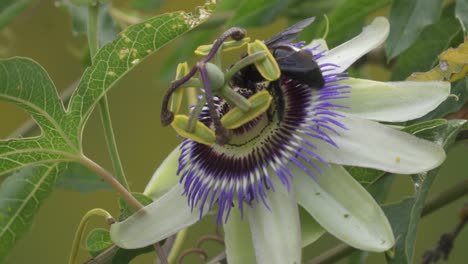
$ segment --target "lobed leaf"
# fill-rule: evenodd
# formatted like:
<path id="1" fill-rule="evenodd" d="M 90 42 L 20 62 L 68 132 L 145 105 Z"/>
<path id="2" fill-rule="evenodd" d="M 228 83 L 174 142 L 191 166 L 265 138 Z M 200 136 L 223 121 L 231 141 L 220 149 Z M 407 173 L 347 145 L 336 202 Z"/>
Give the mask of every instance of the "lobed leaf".
<path id="1" fill-rule="evenodd" d="M 397 56 L 409 47 L 416 41 L 423 30 L 428 26 L 434 23 L 438 18 L 442 5 L 442 0 L 394 0 L 389 18 L 390 24 L 391 24 L 389 37 L 387 39 L 385 52 L 389 60 Z"/>
<path id="2" fill-rule="evenodd" d="M 52 191 L 58 176 L 64 168 L 64 164 L 56 163 L 49 163 L 35 166 L 30 166 L 12 175 L 4 181 L 0 187 L 0 239 L 1 243 L 0 250 L 0 263 L 2 263 L 16 242 L 29 228 L 32 223 L 34 217 L 42 203 L 50 194 Z"/>
<path id="3" fill-rule="evenodd" d="M 9 178 L 9 186 L 16 182 L 21 182 L 23 172 L 28 178 L 23 185 L 17 184 L 7 192 L 3 190 L 0 195 L 8 195 L 2 204 L 6 211 L 1 214 L 0 228 L 3 232 L 0 238 L 8 243 L 1 247 L 0 258 L 4 258 L 15 242 L 31 223 L 33 217 L 40 203 L 52 190 L 55 184 L 47 184 L 49 177 L 55 179 L 60 172 L 59 167 L 64 166 L 63 162 L 75 161 L 83 156 L 81 143 L 83 130 L 85 123 L 98 101 L 117 81 L 142 60 L 175 38 L 197 25 L 209 16 L 210 10 L 202 7 L 198 16 L 182 12 L 161 15 L 130 27 L 120 34 L 116 40 L 104 46 L 96 55 L 95 64 L 87 69 L 77 89 L 70 100 L 68 110 L 65 109 L 50 78 L 42 67 L 32 60 L 23 58 L 13 58 L 0 61 L 0 98 L 13 103 L 30 113 L 41 129 L 41 135 L 36 137 L 0 140 L 0 175 L 32 165 L 38 165 L 39 169 L 31 171 L 27 170 Z M 35 203 L 24 202 L 25 198 L 33 199 Z M 30 188 L 31 181 L 35 188 Z M 12 206 L 23 206 L 16 209 Z M 22 212 L 24 206 L 28 207 Z M 16 210 L 18 213 L 10 214 Z"/>
<path id="4" fill-rule="evenodd" d="M 42 67 L 31 60 L 23 58 L 14 58 L 0 61 L 0 99 L 14 103 L 30 113 L 39 126 L 42 132 L 39 137 L 19 139 L 10 139 L 0 141 L 0 175 L 5 174 L 32 164 L 48 162 L 69 161 L 79 152 L 78 138 L 66 132 L 64 128 L 68 123 L 66 116 L 64 107 L 50 78 Z"/>
<path id="5" fill-rule="evenodd" d="M 88 68 L 85 72 L 77 89 L 70 99 L 68 115 L 68 119 L 71 121 L 68 127 L 67 133 L 81 135 L 83 127 L 100 98 L 121 78 L 148 56 L 174 39 L 196 26 L 208 17 L 210 10 L 204 9 L 200 16 L 195 16 L 191 14 L 183 12 L 177 12 L 161 15 L 153 18 L 146 21 L 129 27 L 120 33 L 117 39 L 101 48 L 94 58 L 94 65 Z"/>

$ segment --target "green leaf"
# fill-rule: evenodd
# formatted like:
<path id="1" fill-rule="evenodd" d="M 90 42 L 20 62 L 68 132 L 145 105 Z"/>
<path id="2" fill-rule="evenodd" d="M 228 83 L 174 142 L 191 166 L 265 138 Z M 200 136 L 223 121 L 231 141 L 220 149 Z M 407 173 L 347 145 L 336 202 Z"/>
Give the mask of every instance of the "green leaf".
<path id="1" fill-rule="evenodd" d="M 239 3 L 237 8 L 233 16 L 227 21 L 226 26 L 240 26 L 245 27 L 260 26 L 268 24 L 272 22 L 279 16 L 281 11 L 287 7 L 289 0 L 264 0 L 258 1 L 244 0 Z M 238 0 L 234 0 L 233 2 L 239 2 Z"/>
<path id="2" fill-rule="evenodd" d="M 64 107 L 53 84 L 44 70 L 38 64 L 28 59 L 15 58 L 7 60 L 0 61 L 0 98 L 13 103 L 21 107 L 31 114 L 38 124 L 41 130 L 41 136 L 31 138 L 0 140 L 0 175 L 24 168 L 24 170 L 7 178 L 0 192 L 1 199 L 0 240 L 7 241 L 0 251 L 0 259 L 2 259 L 31 224 L 33 218 L 41 203 L 53 189 L 56 177 L 59 173 L 59 163 L 71 160 L 79 154 L 77 139 L 69 136 L 63 129 L 66 123 Z M 32 170 L 26 166 L 40 164 Z"/>
<path id="3" fill-rule="evenodd" d="M 64 166 L 57 163 L 50 163 L 34 166 L 30 166 L 16 173 L 5 180 L 0 187 L 0 239 L 1 243 L 0 250 L 0 263 L 2 263 L 9 252 L 13 247 L 16 242 L 29 228 L 32 223 L 34 217 L 42 203 L 50 194 L 55 184 L 56 179 L 63 169 Z"/>
<path id="4" fill-rule="evenodd" d="M 30 113 L 41 129 L 41 135 L 37 137 L 14 139 L 0 140 L 0 175 L 8 173 L 31 165 L 44 164 L 54 164 L 73 161 L 78 161 L 83 158 L 82 149 L 82 133 L 86 122 L 98 101 L 117 81 L 142 60 L 183 33 L 196 26 L 209 16 L 210 10 L 203 9 L 199 11 L 204 17 L 195 16 L 184 12 L 177 12 L 156 17 L 130 27 L 120 34 L 119 38 L 103 47 L 96 55 L 94 65 L 86 70 L 77 89 L 72 96 L 67 111 L 59 97 L 53 83 L 43 68 L 32 60 L 23 58 L 13 58 L 0 61 L 0 98 L 13 103 Z M 12 189 L 15 193 L 9 192 L 8 201 L 24 200 L 25 195 L 34 195 L 36 190 L 31 190 L 29 185 Z M 22 220 L 19 214 L 8 214 L 2 213 L 1 230 L 10 230 L 8 225 Z M 2 247 L 2 255 L 6 253 L 23 232 L 16 233 L 4 232 L 8 242 L 8 247 Z M 27 174 L 31 177 L 45 178 L 44 173 L 48 171 L 47 165 L 40 165 L 40 169 Z M 40 191 L 49 193 L 53 188 L 53 184 L 41 185 Z M 12 183 L 17 181 L 17 175 L 10 176 Z M 35 211 L 28 210 L 30 219 L 34 215 Z M 25 225 L 29 226 L 30 222 L 24 221 Z M 52 174 L 52 169 L 48 172 Z M 8 212 L 10 207 L 6 207 Z"/>
<path id="5" fill-rule="evenodd" d="M 69 107 L 66 113 L 64 107 L 51 80 L 43 68 L 31 60 L 22 58 L 16 58 L 0 61 L 0 98 L 13 103 L 23 108 L 31 114 L 38 124 L 42 132 L 41 136 L 33 138 L 13 139 L 0 141 L 0 175 L 16 170 L 33 163 L 43 162 L 72 161 L 81 155 L 81 136 L 85 123 L 98 101 L 113 85 L 121 77 L 147 56 L 196 25 L 202 21 L 198 18 L 182 12 L 158 16 L 142 23 L 134 25 L 120 34 L 119 38 L 103 47 L 96 56 L 94 65 L 86 70 L 77 89 L 70 100 Z"/>
<path id="6" fill-rule="evenodd" d="M 345 168 L 361 185 L 366 186 L 370 184 L 383 175 L 385 172 L 379 170 L 367 168 L 358 167 L 350 166 L 346 166 Z"/>
<path id="7" fill-rule="evenodd" d="M 460 28 L 456 19 L 452 17 L 448 18 L 442 19 L 435 24 L 427 27 L 421 34 L 421 35 L 414 43 L 411 47 L 406 50 L 399 56 L 392 75 L 392 80 L 402 80 L 409 76 L 414 72 L 428 71 L 438 60 L 437 56 L 443 51 L 447 49 L 451 43 L 451 41 L 460 33 Z"/>
<path id="8" fill-rule="evenodd" d="M 98 190 L 110 190 L 112 187 L 107 183 L 99 176 L 82 165 L 78 163 L 69 163 L 65 171 L 61 174 L 57 182 L 57 187 L 62 188 L 73 190 L 82 193 L 87 193 L 92 192 Z"/>
<path id="9" fill-rule="evenodd" d="M 33 0 L 2 0 L 0 3 L 0 30 L 10 23 L 14 18 L 18 15 L 30 5 L 33 3 Z"/>
<path id="10" fill-rule="evenodd" d="M 385 51 L 389 60 L 397 56 L 409 47 L 416 41 L 423 30 L 428 26 L 434 23 L 439 16 L 442 4 L 442 0 L 394 0 L 389 18 L 390 24 L 391 24 L 389 37 L 388 37 Z"/>
<path id="11" fill-rule="evenodd" d="M 104 251 L 110 248 L 113 244 L 110 237 L 109 231 L 105 229 L 99 228 L 91 230 L 87 237 L 86 242 L 86 249 L 90 254 L 91 256 L 95 257 Z M 106 264 L 127 264 L 131 262 L 131 260 L 140 255 L 151 252 L 154 252 L 154 246 L 148 246 L 148 247 L 132 250 L 128 250 L 120 248 L 116 248 L 113 251 L 113 257 L 112 255 L 107 259 L 103 262 L 99 263 Z"/>
<path id="12" fill-rule="evenodd" d="M 183 34 L 197 25 L 207 18 L 210 10 L 205 10 L 203 17 L 196 16 L 183 12 L 175 12 L 158 16 L 141 23 L 133 25 L 121 32 L 116 40 L 102 47 L 94 58 L 95 64 L 86 70 L 77 89 L 70 99 L 68 117 L 73 123 L 69 126 L 71 129 L 70 133 L 77 133 L 76 128 L 81 129 L 99 100 L 116 82 L 144 59 L 154 52 L 167 44 L 178 36 Z"/>
<path id="13" fill-rule="evenodd" d="M 143 11 L 153 11 L 158 9 L 167 1 L 165 0 L 132 0 L 131 2 L 131 6 L 136 9 Z"/>
<path id="14" fill-rule="evenodd" d="M 109 12 L 110 10 L 110 5 L 100 5 L 99 9 L 98 20 L 98 40 L 100 45 L 103 45 L 115 39 L 117 35 L 121 30 L 116 22 L 114 21 Z M 88 6 L 80 6 L 73 4 L 71 0 L 57 0 L 56 2 L 57 6 L 62 7 L 66 9 L 70 15 L 72 19 L 72 30 L 73 34 L 78 35 L 87 35 Z"/>
<path id="15" fill-rule="evenodd" d="M 327 14 L 329 21 L 330 30 L 326 38 L 329 47 L 333 47 L 355 36 L 361 31 L 364 20 L 369 14 L 377 10 L 386 6 L 392 2 L 391 0 L 356 0 L 352 1 L 349 0 L 343 1 L 334 9 L 329 13 Z M 322 37 L 325 31 L 326 23 L 324 19 L 321 19 L 317 25 L 311 27 L 314 31 L 309 31 L 303 36 L 310 40 L 313 38 Z"/>
<path id="16" fill-rule="evenodd" d="M 1 140 L 0 143 L 0 175 L 5 174 L 32 164 L 51 162 L 58 162 L 71 161 L 78 155 L 80 146 L 77 133 L 69 133 L 65 128 L 68 124 L 64 107 L 51 80 L 43 68 L 36 63 L 28 59 L 22 58 L 11 58 L 13 59 L 0 60 L 0 99 L 14 103 L 29 112 L 40 128 L 42 133 L 39 137 Z"/>
<path id="17" fill-rule="evenodd" d="M 388 263 L 402 264 L 413 263 L 414 249 L 416 237 L 417 227 L 419 223 L 422 210 L 430 188 L 438 172 L 439 167 L 426 173 L 417 174 L 412 177 L 414 182 L 415 190 L 414 196 L 403 200 L 398 203 L 385 206 L 384 210 L 391 223 L 396 240 L 395 251 L 393 256 L 387 256 Z M 415 135 L 442 145 L 447 150 L 454 141 L 456 136 L 464 127 L 466 120 L 437 120 L 426 122 L 429 126 L 419 124 L 406 128 L 414 131 Z"/>
<path id="18" fill-rule="evenodd" d="M 110 238 L 110 235 L 108 230 L 101 228 L 96 228 L 92 230 L 91 230 L 86 239 L 86 250 L 94 257 L 98 255 L 103 251 L 105 250 L 113 244 Z"/>
<path id="19" fill-rule="evenodd" d="M 437 119 L 435 120 L 431 120 L 411 125 L 404 128 L 403 131 L 413 134 L 418 134 L 423 132 L 429 130 L 429 131 L 445 124 L 446 124 L 446 120 L 441 119 Z"/>
<path id="20" fill-rule="evenodd" d="M 118 221 L 123 221 L 137 211 L 132 207 L 127 204 L 121 197 L 119 197 L 118 202 L 121 213 L 119 217 L 118 216 Z M 153 199 L 146 195 L 141 193 L 132 192 L 132 195 L 144 206 L 148 205 L 149 204 L 153 201 Z"/>
<path id="21" fill-rule="evenodd" d="M 467 35 L 468 33 L 468 0 L 458 0 L 456 1 L 455 14 L 456 18 L 458 19 L 461 25 L 465 35 Z"/>

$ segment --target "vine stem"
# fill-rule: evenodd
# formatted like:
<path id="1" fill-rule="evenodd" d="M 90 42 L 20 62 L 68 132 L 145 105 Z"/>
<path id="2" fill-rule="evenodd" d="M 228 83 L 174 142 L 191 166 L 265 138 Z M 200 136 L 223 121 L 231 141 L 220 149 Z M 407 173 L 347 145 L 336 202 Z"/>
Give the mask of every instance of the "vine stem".
<path id="1" fill-rule="evenodd" d="M 100 176 L 116 190 L 129 205 L 138 210 L 139 210 L 145 207 L 122 185 L 113 175 L 103 168 L 98 164 L 85 156 L 82 156 L 78 161 L 83 165 Z"/>
<path id="2" fill-rule="evenodd" d="M 118 151 L 114 133 L 113 131 L 108 102 L 106 94 L 98 101 L 102 125 L 103 125 L 105 138 L 112 165 L 116 179 L 129 191 L 129 186 L 127 181 L 125 175 Z M 89 12 L 88 19 L 88 43 L 90 52 L 91 60 L 93 64 L 95 63 L 94 58 L 98 51 L 99 46 L 97 38 L 98 30 L 98 23 L 99 3 L 97 3 L 88 7 Z"/>
<path id="3" fill-rule="evenodd" d="M 468 180 L 465 180 L 452 186 L 427 202 L 426 203 L 422 211 L 421 217 L 424 217 L 436 211 L 446 205 L 460 198 L 468 193 Z M 349 255 L 357 250 L 353 248 L 348 245 L 342 243 L 325 252 L 317 257 L 310 260 L 305 263 L 309 264 L 330 264 L 335 262 Z"/>
<path id="4" fill-rule="evenodd" d="M 108 103 L 106 93 L 99 101 L 99 108 L 107 146 L 109 152 L 115 175 L 115 178 L 109 173 L 101 167 L 86 157 L 82 160 L 88 165 L 90 169 L 102 176 L 120 193 L 127 203 L 137 209 L 142 209 L 144 206 L 136 200 L 130 192 L 119 155 L 114 133 L 112 127 Z M 95 55 L 97 54 L 99 46 L 97 38 L 98 30 L 98 24 L 99 2 L 94 5 L 90 5 L 88 8 L 88 26 L 87 30 L 88 36 L 88 42 L 92 64 L 95 64 Z M 155 243 L 154 247 L 157 252 L 160 259 L 163 264 L 167 264 L 167 258 L 159 243 Z"/>
<path id="5" fill-rule="evenodd" d="M 92 160 L 84 156 L 83 156 L 77 160 L 86 167 L 100 176 L 113 187 L 116 191 L 120 193 L 122 197 L 126 202 L 128 204 L 134 208 L 139 210 L 145 207 L 124 187 L 111 173 L 110 173 Z M 160 259 L 162 264 L 167 264 L 167 258 L 165 253 L 162 249 L 159 243 L 155 243 L 154 247 Z"/>

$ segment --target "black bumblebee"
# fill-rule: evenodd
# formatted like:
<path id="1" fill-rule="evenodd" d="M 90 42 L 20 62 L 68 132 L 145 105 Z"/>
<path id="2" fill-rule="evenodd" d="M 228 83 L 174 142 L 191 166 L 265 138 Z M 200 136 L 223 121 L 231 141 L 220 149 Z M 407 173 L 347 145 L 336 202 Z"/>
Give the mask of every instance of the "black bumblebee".
<path id="1" fill-rule="evenodd" d="M 297 23 L 263 43 L 271 50 L 272 54 L 276 60 L 282 74 L 292 79 L 313 89 L 321 89 L 325 83 L 320 67 L 314 59 L 312 53 L 298 48 L 291 45 L 290 44 L 299 34 L 304 28 L 312 23 L 315 18 L 308 18 Z M 240 87 L 251 87 L 260 82 L 265 81 L 254 65 L 251 65 L 244 68 L 234 75 L 232 79 L 234 84 Z"/>

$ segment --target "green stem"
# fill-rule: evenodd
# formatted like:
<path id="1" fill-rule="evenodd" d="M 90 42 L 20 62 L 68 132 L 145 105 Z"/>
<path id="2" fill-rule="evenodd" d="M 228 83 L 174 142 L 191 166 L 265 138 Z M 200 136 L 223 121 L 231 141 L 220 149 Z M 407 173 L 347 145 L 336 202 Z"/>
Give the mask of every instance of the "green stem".
<path id="1" fill-rule="evenodd" d="M 116 142 L 112 127 L 107 98 L 105 94 L 99 102 L 99 105 L 102 123 L 104 128 L 105 136 L 108 149 L 112 163 L 116 179 L 114 179 L 111 174 L 105 176 L 107 177 L 110 175 L 116 183 L 109 179 L 107 179 L 122 195 L 126 202 L 137 209 L 140 209 L 144 207 L 138 200 L 136 200 L 130 192 L 125 176 L 121 161 L 119 156 Z M 99 46 L 97 38 L 99 3 L 93 6 L 89 6 L 88 25 L 88 41 L 92 63 L 95 63 L 94 58 L 97 53 Z M 158 243 L 155 243 L 154 246 L 158 254 L 162 264 L 166 264 L 167 260 L 164 252 Z M 95 164 L 97 166 L 91 166 L 91 169 L 103 169 Z M 105 174 L 108 171 L 102 170 L 101 172 Z"/>
<path id="2" fill-rule="evenodd" d="M 99 46 L 97 38 L 98 32 L 98 21 L 99 3 L 94 4 L 96 5 L 90 5 L 88 8 L 88 24 L 87 28 L 88 42 L 89 49 L 92 62 L 94 63 L 94 57 L 97 53 Z"/>
<path id="3" fill-rule="evenodd" d="M 106 170 L 90 159 L 82 155 L 81 159 L 76 160 L 86 167 L 100 176 L 113 187 L 116 191 L 120 193 L 122 197 L 129 205 L 138 210 L 144 207 L 125 187 L 118 181 L 116 179 L 113 175 Z"/>
<path id="4" fill-rule="evenodd" d="M 430 214 L 448 204 L 468 194 L 468 180 L 465 180 L 456 184 L 444 191 L 439 194 L 427 202 L 426 203 L 422 211 L 421 217 L 424 217 Z M 334 263 L 339 260 L 351 254 L 357 250 L 345 244 L 340 244 L 335 247 L 327 251 L 315 258 L 306 262 L 308 264 L 327 264 Z"/>
<path id="5" fill-rule="evenodd" d="M 247 112 L 252 109 L 252 105 L 250 101 L 238 93 L 233 90 L 229 85 L 225 85 L 221 90 L 221 94 L 223 98 L 230 102 L 231 106 L 232 107 L 236 106 L 239 107 L 242 112 Z"/>
<path id="6" fill-rule="evenodd" d="M 187 125 L 187 131 L 192 132 L 194 131 L 200 114 L 207 101 L 205 96 L 203 96 L 197 103 L 190 113 L 189 120 L 189 121 Z"/>
<path id="7" fill-rule="evenodd" d="M 228 83 L 232 77 L 236 73 L 243 68 L 255 63 L 266 58 L 268 54 L 267 53 L 266 51 L 261 51 L 247 56 L 243 58 L 232 66 L 225 75 L 225 83 Z"/>
<path id="8" fill-rule="evenodd" d="M 112 163 L 112 164 L 116 179 L 129 191 L 129 186 L 125 176 L 123 168 L 118 151 L 117 147 L 114 133 L 112 128 L 112 124 L 109 110 L 107 97 L 105 95 L 99 102 L 99 107 L 102 123 L 105 133 L 105 138 L 108 149 Z"/>
<path id="9" fill-rule="evenodd" d="M 99 107 L 101 119 L 104 130 L 105 138 L 106 142 L 113 168 L 116 179 L 129 191 L 129 186 L 127 181 L 125 175 L 118 151 L 114 133 L 112 128 L 112 124 L 109 109 L 107 97 L 105 94 L 102 99 L 99 100 Z M 88 19 L 88 41 L 91 58 L 94 64 L 94 58 L 98 51 L 99 46 L 97 38 L 98 32 L 98 24 L 99 2 L 95 5 L 87 7 L 89 12 Z"/>
<path id="10" fill-rule="evenodd" d="M 106 218 L 106 222 L 113 218 L 112 217 L 108 212 L 103 209 L 98 208 L 94 208 L 86 213 L 81 220 L 78 227 L 73 240 L 72 244 L 72 248 L 68 264 L 72 264 L 76 262 L 76 258 L 79 248 L 80 242 L 82 239 L 85 227 L 86 227 L 89 220 L 92 216 L 101 216 Z"/>

